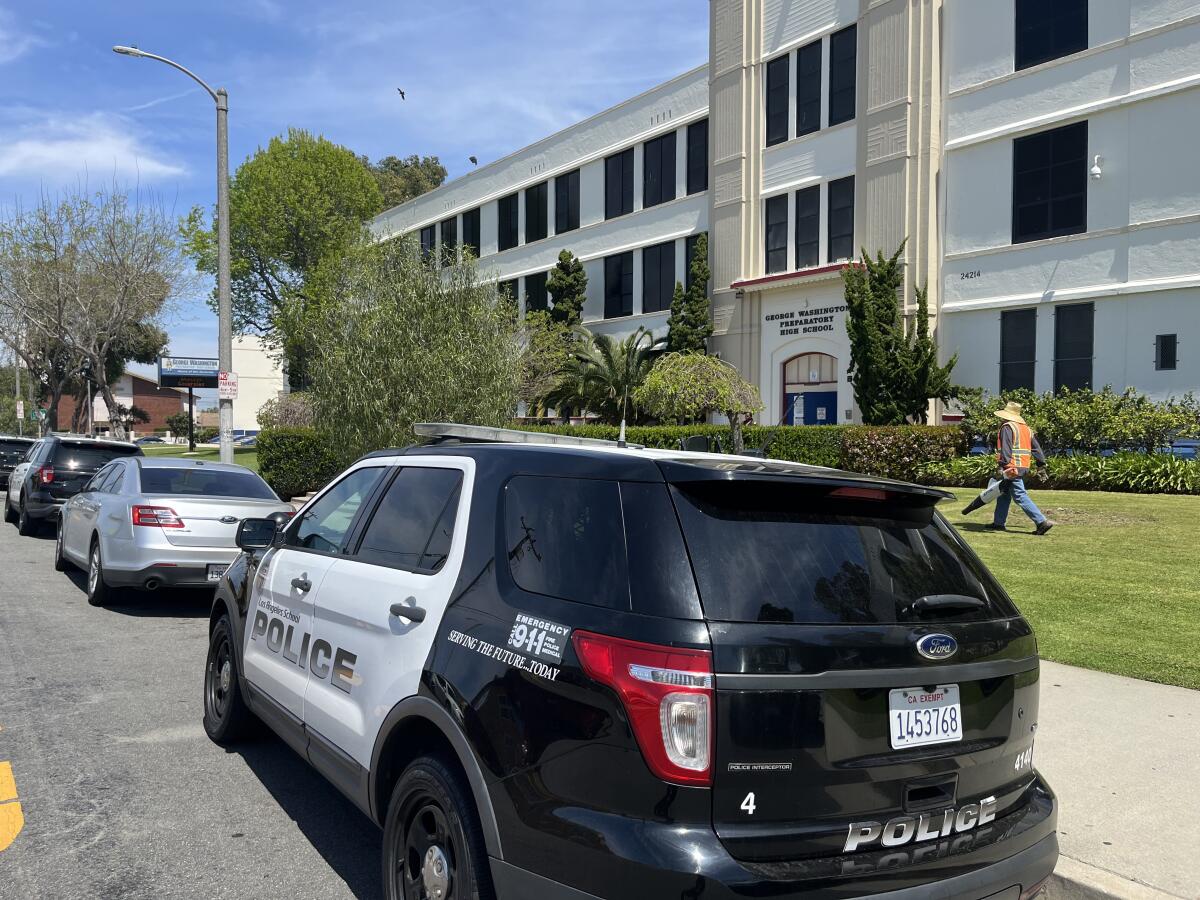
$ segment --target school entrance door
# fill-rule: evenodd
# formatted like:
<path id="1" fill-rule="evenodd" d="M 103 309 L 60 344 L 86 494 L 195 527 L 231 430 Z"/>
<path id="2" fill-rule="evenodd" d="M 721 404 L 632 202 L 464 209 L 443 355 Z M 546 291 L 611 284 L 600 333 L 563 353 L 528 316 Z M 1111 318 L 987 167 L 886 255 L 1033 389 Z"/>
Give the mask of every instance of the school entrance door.
<path id="1" fill-rule="evenodd" d="M 792 358 L 783 363 L 784 405 L 782 420 L 788 425 L 837 425 L 838 390 L 837 359 L 827 354 L 819 353 L 805 353 Z"/>

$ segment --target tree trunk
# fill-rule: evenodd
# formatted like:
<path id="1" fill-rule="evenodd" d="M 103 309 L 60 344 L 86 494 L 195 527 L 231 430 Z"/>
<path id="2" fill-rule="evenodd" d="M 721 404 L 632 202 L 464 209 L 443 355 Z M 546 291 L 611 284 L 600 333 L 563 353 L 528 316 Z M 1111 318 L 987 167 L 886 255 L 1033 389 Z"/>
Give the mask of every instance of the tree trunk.
<path id="1" fill-rule="evenodd" d="M 98 385 L 100 393 L 104 400 L 108 413 L 111 437 L 115 440 L 122 441 L 127 440 L 127 433 L 118 413 L 118 406 L 113 396 L 110 385 L 105 384 Z"/>
<path id="2" fill-rule="evenodd" d="M 48 431 L 54 431 L 58 430 L 58 414 L 62 393 L 62 389 L 61 385 L 54 385 L 50 387 L 50 400 L 47 410 L 46 427 Z"/>
<path id="3" fill-rule="evenodd" d="M 741 415 L 736 413 L 730 413 L 726 415 L 730 422 L 731 432 L 731 452 L 736 455 L 740 455 L 744 449 Z"/>

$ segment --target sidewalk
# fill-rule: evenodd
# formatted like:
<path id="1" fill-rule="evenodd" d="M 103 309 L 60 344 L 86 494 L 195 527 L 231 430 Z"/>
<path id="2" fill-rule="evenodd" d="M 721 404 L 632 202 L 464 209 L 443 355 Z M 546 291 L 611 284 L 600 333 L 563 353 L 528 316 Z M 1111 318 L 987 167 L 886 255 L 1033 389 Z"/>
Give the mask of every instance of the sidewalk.
<path id="1" fill-rule="evenodd" d="M 1040 714 L 1034 762 L 1060 798 L 1059 839 L 1063 858 L 1057 871 L 1058 880 L 1047 897 L 1200 898 L 1200 692 L 1050 663 L 1042 662 Z"/>

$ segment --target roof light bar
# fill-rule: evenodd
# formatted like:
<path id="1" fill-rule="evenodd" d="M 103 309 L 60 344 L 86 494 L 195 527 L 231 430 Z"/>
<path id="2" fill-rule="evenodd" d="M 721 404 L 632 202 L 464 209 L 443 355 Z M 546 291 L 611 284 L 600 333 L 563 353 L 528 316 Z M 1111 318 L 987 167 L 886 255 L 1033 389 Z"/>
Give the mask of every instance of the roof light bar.
<path id="1" fill-rule="evenodd" d="M 543 444 L 569 446 L 618 447 L 620 442 L 606 440 L 495 427 L 466 425 L 454 423 L 415 423 L 412 428 L 418 436 L 440 440 L 458 440 L 466 442 Z M 633 449 L 644 449 L 643 445 L 626 443 L 625 447 Z"/>

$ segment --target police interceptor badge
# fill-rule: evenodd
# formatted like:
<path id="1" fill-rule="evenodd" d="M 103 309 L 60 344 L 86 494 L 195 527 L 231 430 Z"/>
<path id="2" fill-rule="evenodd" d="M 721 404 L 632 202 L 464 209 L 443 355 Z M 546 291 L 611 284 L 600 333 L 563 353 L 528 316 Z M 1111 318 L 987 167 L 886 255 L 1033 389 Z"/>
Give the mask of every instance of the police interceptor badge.
<path id="1" fill-rule="evenodd" d="M 507 647 L 556 664 L 562 662 L 564 647 L 572 631 L 570 627 L 552 622 L 519 612 L 516 617 L 507 642 Z"/>

